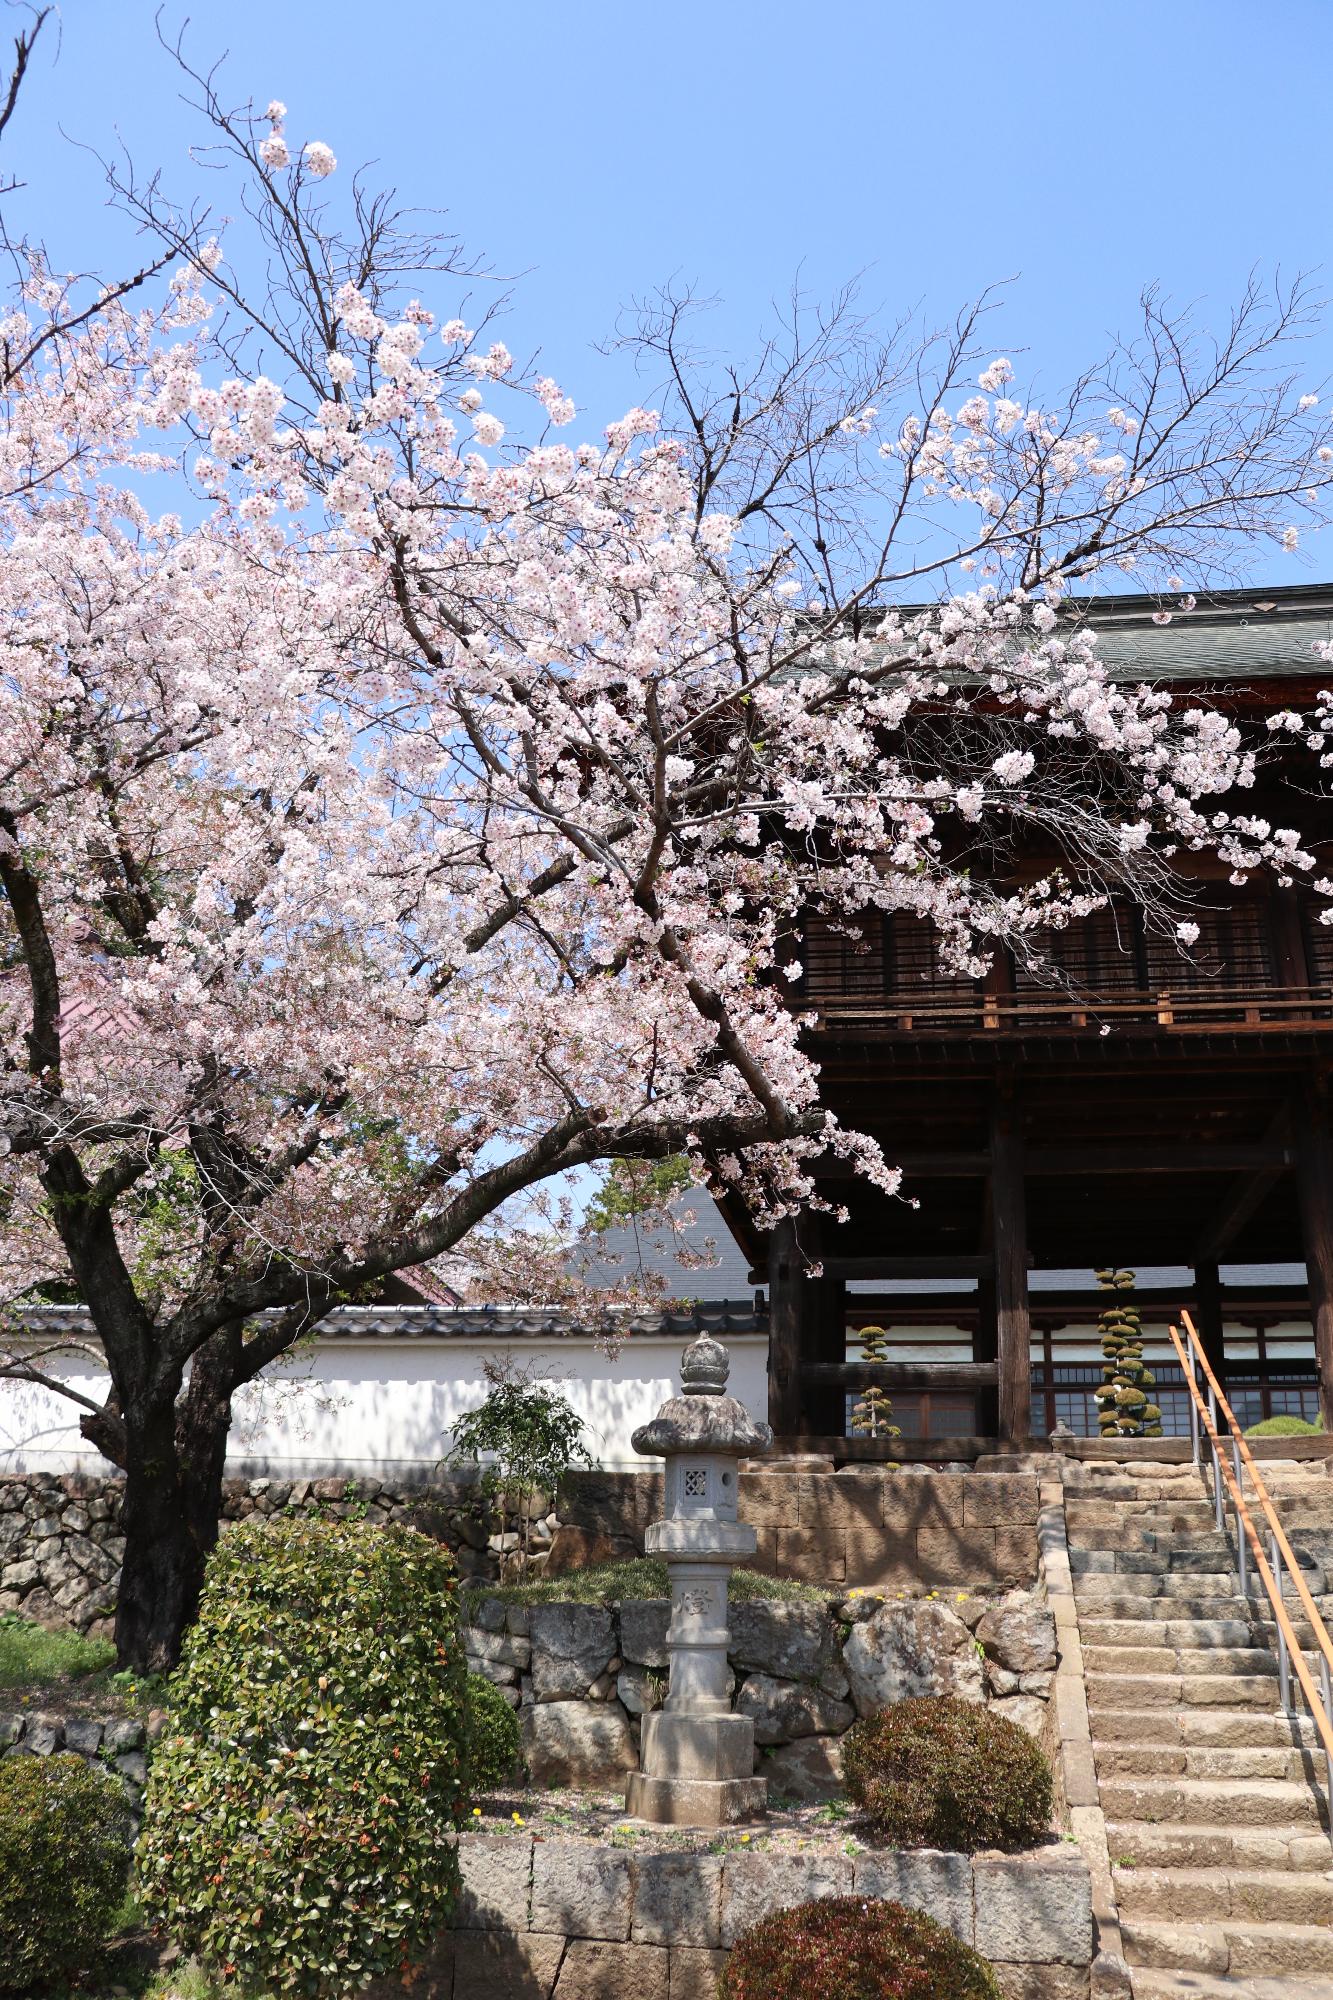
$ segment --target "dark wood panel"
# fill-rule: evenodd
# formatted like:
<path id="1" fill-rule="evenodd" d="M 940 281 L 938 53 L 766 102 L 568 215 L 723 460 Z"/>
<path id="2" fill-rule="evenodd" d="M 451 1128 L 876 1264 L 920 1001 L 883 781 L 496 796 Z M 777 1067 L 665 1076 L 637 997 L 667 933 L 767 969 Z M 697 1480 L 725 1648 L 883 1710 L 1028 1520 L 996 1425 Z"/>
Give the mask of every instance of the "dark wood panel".
<path id="1" fill-rule="evenodd" d="M 840 1364 L 809 1363 L 801 1368 L 801 1381 L 814 1386 L 831 1386 L 851 1390 L 876 1386 L 889 1389 L 954 1391 L 967 1394 L 995 1386 L 999 1380 L 997 1363 L 916 1362 L 848 1363 Z"/>

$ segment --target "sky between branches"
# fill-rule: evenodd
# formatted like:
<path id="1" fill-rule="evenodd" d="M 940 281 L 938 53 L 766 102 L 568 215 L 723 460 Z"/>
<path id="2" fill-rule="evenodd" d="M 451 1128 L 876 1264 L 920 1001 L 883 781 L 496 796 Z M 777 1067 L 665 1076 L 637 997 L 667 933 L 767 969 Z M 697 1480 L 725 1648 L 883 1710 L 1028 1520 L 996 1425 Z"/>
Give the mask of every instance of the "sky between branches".
<path id="1" fill-rule="evenodd" d="M 711 345 L 747 352 L 770 299 L 798 270 L 818 293 L 863 270 L 866 301 L 941 319 L 988 283 L 1016 278 L 993 324 L 995 351 L 1029 351 L 1052 389 L 1131 321 L 1138 289 L 1154 280 L 1217 323 L 1253 267 L 1319 270 L 1332 293 L 1325 111 L 1333 78 L 1333 9 L 1323 0 L 1116 0 L 1116 5 L 1023 0 L 1004 10 L 972 0 L 841 0 L 817 10 L 786 0 L 511 0 L 503 7 L 443 7 L 436 1 L 190 0 L 186 50 L 198 66 L 229 50 L 224 97 L 286 100 L 294 132 L 331 143 L 344 170 L 371 159 L 406 199 L 445 207 L 468 247 L 519 280 L 516 307 L 502 330 L 516 351 L 543 342 L 544 363 L 598 426 L 640 395 L 626 358 L 597 355 L 623 301 L 674 275 L 723 300 L 707 331 Z M 98 162 L 72 140 L 109 153 L 119 132 L 141 170 L 162 163 L 169 187 L 187 181 L 185 150 L 199 129 L 178 99 L 178 76 L 154 39 L 155 0 L 63 0 L 59 38 L 48 29 L 9 141 L 12 167 L 29 185 L 7 203 L 10 226 L 45 238 L 58 268 L 123 268 L 131 258 L 129 225 L 104 210 Z M 1291 583 L 1333 575 L 1333 553 L 1312 537 L 1295 558 L 1269 547 L 1256 554 L 1255 578 Z M 1309 349 L 1310 387 L 1333 383 L 1333 324 Z M 188 11 L 178 3 L 162 19 L 174 35 Z"/>

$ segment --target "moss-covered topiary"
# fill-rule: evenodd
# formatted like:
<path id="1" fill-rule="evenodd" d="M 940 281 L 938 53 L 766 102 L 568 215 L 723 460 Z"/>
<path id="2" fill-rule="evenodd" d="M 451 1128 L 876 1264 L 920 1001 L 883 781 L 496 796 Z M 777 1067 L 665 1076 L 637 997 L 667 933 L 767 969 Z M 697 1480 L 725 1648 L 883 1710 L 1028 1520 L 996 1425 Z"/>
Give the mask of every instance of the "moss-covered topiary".
<path id="1" fill-rule="evenodd" d="M 719 2000 L 999 2000 L 1000 1989 L 987 1961 L 929 1916 L 893 1902 L 844 1897 L 812 1902 L 772 1913 L 739 1937 L 718 1983 Z"/>
<path id="2" fill-rule="evenodd" d="M 1013 1849 L 1037 1843 L 1049 1830 L 1054 1805 L 1050 1765 L 1037 1743 L 1018 1724 L 951 1696 L 908 1698 L 854 1724 L 843 1740 L 843 1768 L 848 1792 L 885 1840 L 897 1846 L 938 1848 L 967 1852 L 989 1847 Z"/>
<path id="3" fill-rule="evenodd" d="M 1161 1436 L 1161 1409 L 1149 1396 L 1156 1379 L 1143 1361 L 1143 1340 L 1140 1315 L 1134 1304 L 1123 1302 L 1123 1295 L 1133 1292 L 1135 1281 L 1134 1271 L 1110 1268 L 1095 1272 L 1101 1289 L 1122 1295 L 1122 1300 L 1101 1313 L 1099 1323 L 1103 1357 L 1103 1384 L 1095 1393 L 1100 1434 L 1105 1437 Z"/>
<path id="4" fill-rule="evenodd" d="M 498 1790 L 517 1775 L 520 1758 L 521 1735 L 517 1717 L 498 1688 L 481 1674 L 468 1673 L 466 1687 L 467 1713 L 467 1790 L 473 1798 Z"/>
<path id="5" fill-rule="evenodd" d="M 459 1883 L 454 1832 L 462 1810 L 467 1726 L 464 1661 L 450 1556 L 437 1542 L 404 1527 L 296 1517 L 247 1521 L 224 1535 L 209 1560 L 200 1612 L 171 1685 L 170 1720 L 152 1758 L 137 1864 L 142 1901 L 161 1929 L 241 1988 L 322 1997 L 357 1992 L 374 1977 L 406 1972 L 448 1916 Z"/>
<path id="6" fill-rule="evenodd" d="M 1245 1431 L 1246 1437 L 1292 1436 L 1312 1436 L 1324 1434 L 1322 1426 L 1291 1414 L 1281 1414 L 1257 1422 Z"/>
<path id="7" fill-rule="evenodd" d="M 130 1815 L 123 1785 L 75 1755 L 45 1757 L 9 1756 L 0 1761 L 0 1993 L 29 1996 L 94 1964 L 124 1894 L 130 1863 Z"/>

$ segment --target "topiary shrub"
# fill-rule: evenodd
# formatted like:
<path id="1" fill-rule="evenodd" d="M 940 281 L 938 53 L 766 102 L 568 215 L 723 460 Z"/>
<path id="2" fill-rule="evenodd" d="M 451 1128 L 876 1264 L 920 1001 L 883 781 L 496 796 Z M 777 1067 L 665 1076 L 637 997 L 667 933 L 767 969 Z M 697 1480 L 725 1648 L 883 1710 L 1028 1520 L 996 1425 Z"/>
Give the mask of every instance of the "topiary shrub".
<path id="1" fill-rule="evenodd" d="M 719 2000 L 1000 2000 L 1000 1989 L 987 1961 L 929 1916 L 893 1902 L 847 1897 L 812 1902 L 773 1912 L 738 1938 L 718 1984 Z"/>
<path id="2" fill-rule="evenodd" d="M 151 1764 L 137 1864 L 142 1901 L 158 1927 L 240 1987 L 319 1997 L 358 1991 L 375 1976 L 406 1972 L 448 1915 L 459 1884 L 453 1832 L 462 1809 L 467 1725 L 464 1660 L 451 1559 L 441 1545 L 407 1528 L 293 1517 L 245 1522 L 225 1534 L 209 1559 L 200 1611 L 171 1684 L 171 1711 Z"/>
<path id="3" fill-rule="evenodd" d="M 129 1809 L 124 1788 L 114 1778 L 74 1755 L 12 1756 L 0 1760 L 0 1993 L 26 1996 L 89 1967 L 97 1957 L 125 1891 L 131 1857 Z"/>
<path id="4" fill-rule="evenodd" d="M 497 1687 L 483 1675 L 469 1672 L 466 1685 L 467 1717 L 467 1741 L 466 1764 L 468 1793 L 475 1798 L 497 1790 L 516 1775 L 520 1759 L 521 1734 L 517 1717 Z"/>
<path id="5" fill-rule="evenodd" d="M 951 1696 L 908 1698 L 854 1724 L 842 1741 L 846 1789 L 885 1840 L 897 1846 L 936 1848 L 970 1852 L 983 1848 L 1013 1849 L 1034 1844 L 1048 1832 L 1054 1807 L 1050 1765 L 1037 1743 L 1017 1723 Z"/>
<path id="6" fill-rule="evenodd" d="M 1291 1436 L 1310 1436 L 1323 1434 L 1322 1426 L 1290 1414 L 1281 1414 L 1257 1422 L 1245 1431 L 1246 1437 Z"/>

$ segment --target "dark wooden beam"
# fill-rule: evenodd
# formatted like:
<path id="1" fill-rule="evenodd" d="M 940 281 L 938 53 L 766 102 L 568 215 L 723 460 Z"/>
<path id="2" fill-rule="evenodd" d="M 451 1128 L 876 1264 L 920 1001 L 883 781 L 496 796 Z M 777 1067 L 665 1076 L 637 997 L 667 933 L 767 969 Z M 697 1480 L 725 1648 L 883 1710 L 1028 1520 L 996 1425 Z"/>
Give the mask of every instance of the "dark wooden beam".
<path id="1" fill-rule="evenodd" d="M 1290 1120 L 1288 1106 L 1282 1105 L 1273 1120 L 1265 1140 L 1282 1156 L 1235 1181 L 1218 1212 L 1201 1236 L 1193 1261 L 1196 1267 L 1216 1263 L 1222 1253 L 1262 1204 L 1289 1165 L 1295 1164 L 1295 1149 L 1290 1143 Z"/>
<path id="2" fill-rule="evenodd" d="M 803 1275 L 805 1262 L 799 1245 L 795 1218 L 786 1217 L 777 1224 L 770 1237 L 768 1271 L 769 1297 L 768 1420 L 775 1432 L 796 1433 L 801 1427 L 800 1367 L 804 1358 L 803 1341 L 808 1304 L 808 1287 Z"/>
<path id="3" fill-rule="evenodd" d="M 993 1265 L 995 1286 L 1000 1436 L 1007 1440 L 1027 1435 L 1031 1422 L 1031 1327 L 1027 1282 L 1028 1262 L 1023 1148 L 1015 1089 L 1002 1080 L 993 1102 L 991 1125 L 991 1193 Z"/>
<path id="4" fill-rule="evenodd" d="M 1293 1128 L 1297 1151 L 1297 1188 L 1301 1216 L 1322 1419 L 1326 1429 L 1333 1429 L 1333 1145 L 1330 1141 L 1328 1096 L 1322 1078 L 1311 1078 L 1309 1089 L 1296 1094 L 1292 1107 Z"/>
<path id="5" fill-rule="evenodd" d="M 770 1456 L 816 1455 L 844 1463 L 935 1463 L 973 1460 L 996 1451 L 997 1439 L 973 1435 L 932 1438 L 866 1438 L 795 1434 L 775 1437 Z M 1028 1441 L 1032 1450 L 1043 1451 L 1049 1449 L 1045 1439 Z M 751 1462 L 756 1470 L 764 1469 L 764 1458 Z"/>
<path id="6" fill-rule="evenodd" d="M 940 1254 L 935 1256 L 830 1256 L 823 1261 L 825 1275 L 847 1280 L 971 1278 L 987 1275 L 993 1267 L 990 1256 Z"/>
<path id="7" fill-rule="evenodd" d="M 815 1387 L 834 1387 L 845 1391 L 879 1386 L 888 1389 L 975 1392 L 997 1385 L 998 1369 L 996 1363 L 914 1362 L 848 1363 L 839 1364 L 817 1363 L 804 1365 L 801 1372 L 802 1382 Z"/>
<path id="8" fill-rule="evenodd" d="M 1250 1145 L 1201 1143 L 1193 1144 L 1103 1144 L 1091 1136 L 1084 1146 L 1036 1146 L 1026 1149 L 1025 1168 L 1028 1176 L 1053 1176 L 1072 1178 L 1208 1174 L 1268 1172 L 1279 1173 L 1294 1164 L 1294 1151 L 1287 1145 L 1265 1143 Z"/>

